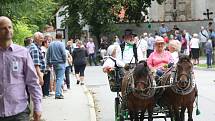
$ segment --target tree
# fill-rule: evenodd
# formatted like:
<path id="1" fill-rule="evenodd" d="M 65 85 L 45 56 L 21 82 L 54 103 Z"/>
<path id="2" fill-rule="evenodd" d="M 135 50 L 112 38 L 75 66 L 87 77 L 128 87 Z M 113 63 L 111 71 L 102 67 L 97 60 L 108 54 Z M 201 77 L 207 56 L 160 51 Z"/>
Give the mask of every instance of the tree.
<path id="1" fill-rule="evenodd" d="M 27 30 L 31 31 L 31 33 L 38 31 L 42 31 L 45 25 L 48 24 L 50 25 L 55 18 L 55 13 L 58 8 L 58 3 L 54 0 L 1 0 L 0 3 L 0 16 L 7 16 L 12 19 L 13 22 L 16 30 Z M 16 38 L 19 38 L 20 35 L 18 35 L 23 33 L 16 34 L 17 31 L 15 31 L 15 37 Z M 16 41 L 21 41 L 16 43 L 22 43 L 23 40 L 20 40 L 16 39 Z M 22 28 L 16 28 L 18 27 L 24 27 Z"/>
<path id="2" fill-rule="evenodd" d="M 66 8 L 62 15 L 66 15 L 65 24 L 66 25 L 68 26 L 69 30 L 73 35 L 75 33 L 80 35 L 82 27 L 87 24 L 90 25 L 90 31 L 96 36 L 99 41 L 99 37 L 101 33 L 106 33 L 116 31 L 115 24 L 115 23 L 119 22 L 119 18 L 118 15 L 120 11 L 121 11 L 123 7 L 126 9 L 125 16 L 127 17 L 128 21 L 129 22 L 133 22 L 137 23 L 142 21 L 141 13 L 142 11 L 146 13 L 147 14 L 146 8 L 151 6 L 151 1 L 153 0 L 71 0 L 63 0 L 62 5 Z M 156 0 L 160 3 L 161 3 L 165 0 Z"/>
<path id="3" fill-rule="evenodd" d="M 25 18 L 25 22 L 39 26 L 40 30 L 45 24 L 49 24 L 54 17 L 54 12 L 56 11 L 57 7 L 57 3 L 54 2 L 54 0 L 3 0 L 1 1 L 0 2 L 0 16 L 6 16 L 10 17 L 13 21 L 20 20 L 24 20 Z"/>
<path id="4" fill-rule="evenodd" d="M 17 44 L 22 45 L 24 44 L 24 39 L 27 37 L 31 37 L 33 33 L 32 32 L 31 28 L 28 27 L 28 25 L 20 21 L 17 21 L 17 23 L 14 27 L 14 35 L 13 42 Z"/>

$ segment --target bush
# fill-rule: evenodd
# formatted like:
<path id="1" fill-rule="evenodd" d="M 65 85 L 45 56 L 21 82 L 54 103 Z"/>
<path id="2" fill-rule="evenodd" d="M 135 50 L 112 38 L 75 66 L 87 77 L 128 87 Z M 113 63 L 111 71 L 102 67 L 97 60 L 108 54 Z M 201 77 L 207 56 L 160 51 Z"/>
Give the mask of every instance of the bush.
<path id="1" fill-rule="evenodd" d="M 27 37 L 31 37 L 33 32 L 32 31 L 28 24 L 25 23 L 21 21 L 17 21 L 14 26 L 14 36 L 13 41 L 15 44 L 24 45 L 24 39 Z"/>

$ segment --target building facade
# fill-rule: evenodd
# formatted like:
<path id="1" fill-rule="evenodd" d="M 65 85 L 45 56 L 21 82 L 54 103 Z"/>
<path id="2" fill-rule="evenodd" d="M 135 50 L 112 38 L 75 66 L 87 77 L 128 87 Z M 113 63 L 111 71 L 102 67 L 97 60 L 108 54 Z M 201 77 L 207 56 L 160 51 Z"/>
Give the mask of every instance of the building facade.
<path id="1" fill-rule="evenodd" d="M 167 0 L 161 5 L 159 5 L 156 1 L 152 1 L 152 4 L 150 9 L 149 10 L 149 18 L 153 21 L 178 21 L 197 20 L 203 20 L 208 19 L 207 16 L 208 15 L 203 15 L 203 13 L 207 13 L 207 9 L 209 9 L 209 12 L 213 12 L 214 13 L 209 15 L 210 19 L 213 19 L 215 16 L 215 9 L 214 4 L 215 6 L 215 0 Z"/>

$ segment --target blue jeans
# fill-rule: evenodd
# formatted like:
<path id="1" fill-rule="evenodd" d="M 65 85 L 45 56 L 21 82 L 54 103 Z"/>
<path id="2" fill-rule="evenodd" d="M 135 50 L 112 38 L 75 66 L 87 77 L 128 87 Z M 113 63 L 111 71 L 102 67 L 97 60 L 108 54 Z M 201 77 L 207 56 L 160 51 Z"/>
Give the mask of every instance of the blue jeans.
<path id="1" fill-rule="evenodd" d="M 211 66 L 212 54 L 213 53 L 209 53 L 205 54 L 207 55 L 207 66 Z"/>
<path id="2" fill-rule="evenodd" d="M 68 89 L 70 89 L 70 74 L 71 66 L 67 66 L 65 72 L 65 77 L 66 77 L 65 81 Z"/>
<path id="3" fill-rule="evenodd" d="M 28 106 L 24 111 L 15 115 L 6 117 L 0 117 L 0 121 L 30 121 L 30 110 Z"/>
<path id="4" fill-rule="evenodd" d="M 62 94 L 62 88 L 64 80 L 65 68 L 65 64 L 55 64 L 57 65 L 53 65 L 56 76 L 56 91 L 55 96 L 61 96 Z"/>
<path id="5" fill-rule="evenodd" d="M 47 70 L 44 74 L 43 78 L 44 82 L 44 85 L 42 87 L 43 96 L 49 96 L 49 92 L 50 82 L 50 71 Z"/>
<path id="6" fill-rule="evenodd" d="M 94 62 L 95 66 L 97 65 L 96 61 L 96 57 L 95 53 L 91 53 L 93 54 L 89 54 L 89 63 L 91 67 L 92 65 L 92 60 Z"/>

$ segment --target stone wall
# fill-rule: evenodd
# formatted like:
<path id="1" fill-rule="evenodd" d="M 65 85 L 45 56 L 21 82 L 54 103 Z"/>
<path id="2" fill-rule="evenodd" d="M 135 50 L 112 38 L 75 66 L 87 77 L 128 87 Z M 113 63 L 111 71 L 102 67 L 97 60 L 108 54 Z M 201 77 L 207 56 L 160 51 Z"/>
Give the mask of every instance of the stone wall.
<path id="1" fill-rule="evenodd" d="M 202 14 L 206 12 L 206 9 L 210 9 L 209 10 L 214 13 L 211 15 L 210 16 L 211 19 L 215 18 L 215 9 L 214 4 L 215 6 L 215 0 L 166 0 L 162 5 L 158 5 L 158 3 L 154 0 L 153 2 L 152 0 L 151 8 L 149 8 L 149 16 L 151 20 L 156 21 L 167 21 L 172 20 L 170 21 L 177 20 L 175 21 L 188 20 L 202 20 L 207 19 L 207 16 L 206 16 Z M 176 8 L 174 8 L 174 1 L 176 1 Z M 175 18 L 174 20 L 174 16 L 175 14 Z"/>
<path id="2" fill-rule="evenodd" d="M 214 4 L 215 6 L 215 0 L 191 0 L 192 16 L 192 17 L 194 20 L 199 19 L 206 19 L 208 18 L 204 15 L 202 14 L 206 12 L 206 9 L 208 9 L 212 12 L 214 13 L 211 15 L 210 14 L 210 18 L 214 18 L 215 16 L 215 9 Z"/>
<path id="3" fill-rule="evenodd" d="M 207 26 L 209 22 L 213 22 L 212 20 L 206 20 L 202 21 L 191 21 L 175 22 L 161 22 L 164 23 L 170 28 L 168 29 L 172 29 L 173 27 L 173 25 L 177 25 L 177 27 L 181 30 L 185 29 L 186 30 L 191 33 L 199 33 L 201 25 L 202 26 L 207 27 Z M 161 24 L 162 23 L 157 22 L 153 22 L 155 23 L 151 23 L 151 29 L 148 28 L 148 23 L 141 23 L 140 26 L 138 26 L 135 24 L 117 24 L 118 27 L 122 34 L 125 29 L 132 29 L 134 32 L 135 33 L 139 35 L 144 32 L 150 33 L 154 33 L 156 30 L 157 32 Z M 214 24 L 215 24 L 215 23 L 212 23 Z"/>

